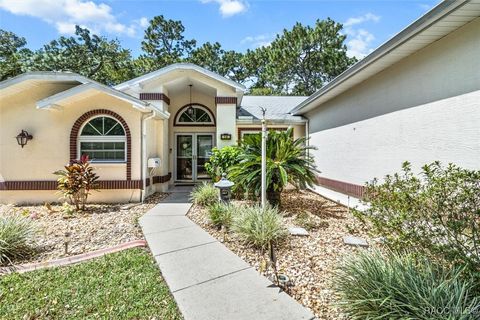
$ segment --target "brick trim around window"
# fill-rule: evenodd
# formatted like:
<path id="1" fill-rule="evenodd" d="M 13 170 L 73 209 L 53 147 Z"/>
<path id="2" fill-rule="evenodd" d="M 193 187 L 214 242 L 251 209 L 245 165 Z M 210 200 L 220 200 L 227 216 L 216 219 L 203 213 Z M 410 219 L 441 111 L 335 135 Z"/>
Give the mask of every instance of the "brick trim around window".
<path id="1" fill-rule="evenodd" d="M 78 141 L 78 137 L 79 131 L 83 124 L 90 119 L 96 116 L 108 115 L 114 118 L 119 121 L 122 125 L 125 131 L 127 143 L 126 150 L 126 180 L 129 181 L 131 180 L 131 133 L 129 128 L 125 120 L 121 116 L 114 112 L 109 110 L 103 109 L 95 109 L 97 110 L 92 110 L 85 113 L 80 117 L 76 120 L 71 130 L 70 137 L 70 161 L 77 159 Z"/>
<path id="2" fill-rule="evenodd" d="M 217 96 L 215 99 L 215 103 L 218 104 L 237 104 L 237 97 L 225 97 Z"/>
<path id="3" fill-rule="evenodd" d="M 170 98 L 166 95 L 163 93 L 140 93 L 139 97 L 141 101 L 142 100 L 159 100 L 163 101 L 169 105 L 170 105 Z"/>
<path id="4" fill-rule="evenodd" d="M 356 198 L 362 198 L 364 194 L 365 190 L 364 186 L 336 180 L 317 176 L 317 181 L 320 186 L 348 195 L 352 196 Z"/>

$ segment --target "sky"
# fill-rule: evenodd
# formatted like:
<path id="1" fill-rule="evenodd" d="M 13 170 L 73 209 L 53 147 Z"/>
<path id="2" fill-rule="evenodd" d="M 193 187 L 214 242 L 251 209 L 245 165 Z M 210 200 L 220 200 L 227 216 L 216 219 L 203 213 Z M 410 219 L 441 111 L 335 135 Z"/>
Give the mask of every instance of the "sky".
<path id="1" fill-rule="evenodd" d="M 151 0 L 145 1 L 125 0 L 0 0 L 0 28 L 26 38 L 28 47 L 36 50 L 44 44 L 62 35 L 67 36 L 72 34 L 76 24 L 89 28 L 95 33 L 111 39 L 118 38 L 124 47 L 129 48 L 134 56 L 141 54 L 141 43 L 144 30 L 150 19 L 157 15 L 163 15 L 166 19 L 181 20 L 185 28 L 185 38 L 196 39 L 198 44 L 218 41 L 224 49 L 243 52 L 269 43 L 285 29 L 291 29 L 297 21 L 305 25 L 314 25 L 316 20 L 330 18 L 345 25 L 343 31 L 347 36 L 346 42 L 349 55 L 361 58 L 386 41 L 439 3 L 439 0 L 378 0 L 374 1 L 348 0 L 327 1 L 323 0 Z"/>

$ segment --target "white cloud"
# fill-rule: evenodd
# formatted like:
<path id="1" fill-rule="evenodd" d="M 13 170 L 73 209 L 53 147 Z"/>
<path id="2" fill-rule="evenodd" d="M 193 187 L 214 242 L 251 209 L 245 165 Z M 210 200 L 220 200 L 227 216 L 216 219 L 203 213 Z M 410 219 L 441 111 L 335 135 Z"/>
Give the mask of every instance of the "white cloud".
<path id="1" fill-rule="evenodd" d="M 432 7 L 432 6 L 428 4 L 424 4 L 423 3 L 419 4 L 419 6 L 422 10 L 427 11 L 429 11 Z"/>
<path id="2" fill-rule="evenodd" d="M 250 46 L 251 47 L 256 48 L 265 46 L 269 46 L 275 37 L 275 35 L 273 34 L 259 34 L 261 35 L 253 36 L 248 36 L 244 38 L 240 41 L 241 44 Z"/>
<path id="3" fill-rule="evenodd" d="M 352 27 L 369 22 L 378 22 L 381 17 L 376 15 L 372 13 L 368 13 L 361 16 L 348 18 L 343 24 L 344 28 L 345 27 L 344 31 L 347 36 L 347 54 L 352 57 L 360 59 L 364 57 L 374 50 L 370 46 L 375 39 L 373 34 L 364 28 L 358 28 Z"/>
<path id="4" fill-rule="evenodd" d="M 367 13 L 363 15 L 356 17 L 352 17 L 350 18 L 345 22 L 343 24 L 344 27 L 348 27 L 370 21 L 374 22 L 378 22 L 380 20 L 380 16 L 378 16 L 372 13 Z"/>
<path id="5" fill-rule="evenodd" d="M 125 34 L 129 36 L 134 36 L 139 24 L 133 23 L 129 25 L 120 23 L 112 12 L 112 8 L 104 3 L 96 3 L 90 0 L 0 0 L 0 8 L 13 14 L 30 16 L 38 18 L 54 26 L 60 34 L 74 34 L 76 25 L 89 28 L 92 32 L 97 33 L 107 32 L 113 34 Z"/>
<path id="6" fill-rule="evenodd" d="M 219 4 L 219 10 L 222 16 L 224 17 L 228 17 L 245 12 L 248 8 L 248 3 L 244 0 L 199 0 L 203 3 L 209 3 L 213 2 Z"/>
<path id="7" fill-rule="evenodd" d="M 149 19 L 145 17 L 143 17 L 138 20 L 138 24 L 143 28 L 144 28 L 148 27 L 149 23 Z"/>

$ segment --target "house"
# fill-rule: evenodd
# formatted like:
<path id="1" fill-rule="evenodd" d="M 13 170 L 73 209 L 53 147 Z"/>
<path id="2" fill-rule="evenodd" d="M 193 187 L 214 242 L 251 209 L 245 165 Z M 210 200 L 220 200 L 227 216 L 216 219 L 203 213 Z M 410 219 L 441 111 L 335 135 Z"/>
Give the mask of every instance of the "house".
<path id="1" fill-rule="evenodd" d="M 82 154 L 89 154 L 100 177 L 100 192 L 94 192 L 90 200 L 99 202 L 139 201 L 155 191 L 165 191 L 171 184 L 194 183 L 208 178 L 203 166 L 212 148 L 235 144 L 246 134 L 260 132 L 261 106 L 267 109 L 266 117 L 270 128 L 281 130 L 293 126 L 295 137 L 310 135 L 309 143 L 317 147 L 313 154 L 320 172 L 318 192 L 348 205 L 354 205 L 362 194 L 364 182 L 399 170 L 403 161 L 410 161 L 416 168 L 432 161 L 452 162 L 467 168 L 480 169 L 480 1 L 444 1 L 347 70 L 310 97 L 247 96 L 243 86 L 193 64 L 174 64 L 111 88 L 74 73 L 31 72 L 0 82 L 0 203 L 57 201 L 55 171 Z M 16 137 L 23 132 L 26 139 L 30 133 L 32 137 L 24 146 L 17 145 Z"/>
<path id="2" fill-rule="evenodd" d="M 416 172 L 425 164 L 438 160 L 444 164 L 453 163 L 466 168 L 480 170 L 480 0 L 470 1 L 444 1 L 347 70 L 321 89 L 295 107 L 292 113 L 307 118 L 311 144 L 319 148 L 313 152 L 318 167 L 321 171 L 317 191 L 345 204 L 357 205 L 356 198 L 361 197 L 364 183 L 376 177 L 381 178 L 387 174 L 399 171 L 403 161 L 410 161 Z"/>
<path id="3" fill-rule="evenodd" d="M 166 191 L 171 184 L 195 183 L 209 178 L 203 166 L 208 159 L 212 148 L 236 144 L 244 134 L 260 132 L 261 106 L 268 109 L 266 115 L 270 128 L 281 130 L 293 125 L 295 137 L 305 136 L 306 119 L 301 116 L 293 116 L 288 112 L 307 97 L 266 97 L 244 96 L 245 87 L 241 85 L 195 65 L 181 63 L 172 65 L 118 85 L 112 88 L 77 74 L 66 72 L 28 72 L 0 83 L 0 202 L 7 203 L 43 202 L 59 200 L 56 191 L 56 177 L 53 172 L 60 169 L 71 160 L 77 159 L 83 154 L 89 155 L 100 178 L 100 191 L 92 194 L 91 200 L 101 202 L 140 201 L 155 191 Z M 24 146 L 18 145 L 16 137 L 24 131 L 33 137 Z"/>

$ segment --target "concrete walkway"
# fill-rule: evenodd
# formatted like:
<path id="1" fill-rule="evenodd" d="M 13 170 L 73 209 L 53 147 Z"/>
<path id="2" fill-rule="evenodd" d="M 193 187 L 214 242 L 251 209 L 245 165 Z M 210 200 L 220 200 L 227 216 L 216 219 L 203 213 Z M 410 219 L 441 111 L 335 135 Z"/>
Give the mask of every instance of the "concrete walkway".
<path id="1" fill-rule="evenodd" d="M 176 189 L 162 202 L 145 214 L 140 221 L 145 237 L 152 252 L 185 320 L 251 320 L 256 319 L 281 320 L 314 319 L 313 315 L 305 308 L 261 275 L 252 267 L 228 249 L 222 244 L 185 216 L 192 205 L 188 201 L 189 192 Z"/>

